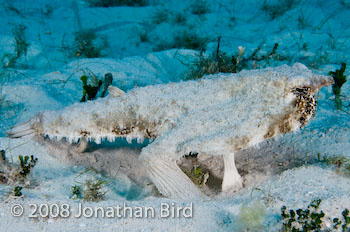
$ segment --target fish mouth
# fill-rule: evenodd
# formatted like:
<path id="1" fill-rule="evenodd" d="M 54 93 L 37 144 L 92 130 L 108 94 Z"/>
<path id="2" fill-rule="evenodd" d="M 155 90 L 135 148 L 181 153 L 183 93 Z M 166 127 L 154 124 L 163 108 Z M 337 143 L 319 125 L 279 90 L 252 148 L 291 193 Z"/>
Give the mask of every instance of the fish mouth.
<path id="1" fill-rule="evenodd" d="M 300 127 L 303 127 L 310 121 L 315 117 L 317 106 L 317 100 L 314 94 L 318 91 L 313 88 L 309 86 L 304 86 L 300 87 L 296 87 L 290 90 L 295 95 L 296 99 L 294 105 L 296 107 L 297 119 L 300 124 Z"/>

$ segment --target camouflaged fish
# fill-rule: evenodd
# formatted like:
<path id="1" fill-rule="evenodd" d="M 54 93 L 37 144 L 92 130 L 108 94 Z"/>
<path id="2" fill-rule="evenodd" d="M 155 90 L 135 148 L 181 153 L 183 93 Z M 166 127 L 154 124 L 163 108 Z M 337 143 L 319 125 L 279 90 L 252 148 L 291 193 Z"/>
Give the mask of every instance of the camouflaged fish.
<path id="1" fill-rule="evenodd" d="M 58 140 L 63 139 L 72 143 L 78 143 L 77 148 L 82 153 L 89 142 L 101 143 L 104 139 L 113 142 L 116 138 L 123 137 L 130 141 L 134 139 L 140 142 L 147 138 L 152 141 L 141 152 L 140 159 L 147 170 L 149 177 L 161 193 L 166 197 L 187 199 L 204 196 L 201 192 L 181 170 L 176 162 L 188 152 L 224 157 L 224 174 L 222 186 L 222 192 L 234 192 L 242 187 L 242 180 L 235 166 L 234 154 L 238 151 L 256 145 L 269 138 L 296 130 L 306 125 L 315 115 L 317 103 L 315 95 L 321 87 L 330 85 L 333 81 L 330 77 L 314 74 L 303 65 L 298 63 L 292 66 L 285 65 L 273 68 L 245 71 L 235 74 L 220 74 L 210 75 L 200 80 L 141 87 L 136 88 L 124 93 L 115 87 L 110 89 L 111 94 L 107 97 L 84 103 L 76 103 L 58 111 L 44 111 L 29 121 L 16 126 L 8 131 L 8 136 L 13 138 L 31 135 L 40 136 Z"/>

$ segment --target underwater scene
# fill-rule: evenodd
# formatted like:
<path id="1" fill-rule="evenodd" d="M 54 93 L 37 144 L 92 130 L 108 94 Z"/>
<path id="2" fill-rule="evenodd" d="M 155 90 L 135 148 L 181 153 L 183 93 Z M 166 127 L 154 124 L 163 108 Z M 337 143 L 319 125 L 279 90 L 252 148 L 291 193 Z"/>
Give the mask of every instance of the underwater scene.
<path id="1" fill-rule="evenodd" d="M 312 232 L 350 232 L 350 87 L 348 79 L 350 63 L 350 0 L 342 0 L 123 0 L 0 0 L 0 232 L 21 231 L 156 231 Z"/>

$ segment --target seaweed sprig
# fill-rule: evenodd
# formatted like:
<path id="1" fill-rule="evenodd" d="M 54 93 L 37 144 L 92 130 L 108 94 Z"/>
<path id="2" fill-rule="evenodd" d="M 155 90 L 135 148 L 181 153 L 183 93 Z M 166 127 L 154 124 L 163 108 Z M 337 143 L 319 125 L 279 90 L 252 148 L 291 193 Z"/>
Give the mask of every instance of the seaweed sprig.
<path id="1" fill-rule="evenodd" d="M 91 72 L 88 72 L 88 74 L 84 74 L 80 79 L 82 81 L 83 85 L 83 95 L 80 101 L 81 102 L 85 102 L 88 100 L 93 100 L 97 98 L 98 97 L 105 97 L 107 93 L 108 87 L 112 84 L 113 78 L 112 74 L 110 73 L 106 73 L 103 81 L 97 78 L 97 76 Z M 91 83 L 87 83 L 89 79 Z M 101 94 L 98 95 L 99 91 Z"/>
<path id="2" fill-rule="evenodd" d="M 14 39 L 14 53 L 6 53 L 2 56 L 1 60 L 2 66 L 4 69 L 9 68 L 14 68 L 17 64 L 18 58 L 19 60 L 22 56 L 26 57 L 29 45 L 30 45 L 28 41 L 26 40 L 25 31 L 28 28 L 24 25 L 22 24 L 18 24 L 20 25 L 16 25 L 13 29 L 12 32 Z"/>
<path id="3" fill-rule="evenodd" d="M 35 158 L 33 155 L 29 157 L 30 156 L 21 156 L 23 155 L 18 156 L 19 162 L 19 164 L 10 162 L 7 158 L 4 150 L 0 150 L 0 183 L 5 184 L 16 186 L 19 185 L 25 187 L 31 184 L 30 179 L 28 178 L 30 173 L 31 173 L 36 164 L 39 158 Z"/>
<path id="4" fill-rule="evenodd" d="M 245 52 L 245 48 L 241 46 L 238 47 L 238 53 L 231 55 L 220 51 L 220 47 L 221 37 L 218 37 L 217 48 L 212 54 L 207 57 L 201 53 L 198 60 L 194 63 L 190 70 L 189 74 L 184 78 L 187 80 L 201 79 L 204 75 L 220 73 L 235 73 L 239 72 L 244 69 L 252 69 L 257 68 L 259 64 L 265 65 L 269 65 L 271 61 L 279 61 L 287 59 L 287 58 L 277 53 L 279 45 L 278 43 L 275 43 L 271 50 L 266 52 L 261 52 L 262 48 L 262 45 L 260 45 L 251 53 Z"/>
<path id="5" fill-rule="evenodd" d="M 308 232 L 335 231 L 339 231 L 346 232 L 350 232 L 350 220 L 349 211 L 346 207 L 342 212 L 343 220 L 336 218 L 331 219 L 331 226 L 334 228 L 330 231 L 329 228 L 325 228 L 325 224 L 323 220 L 328 217 L 325 217 L 325 213 L 320 209 L 321 199 L 316 199 L 311 202 L 306 209 L 288 210 L 286 206 L 281 207 L 281 214 L 283 222 L 282 227 L 282 232 Z"/>
<path id="6" fill-rule="evenodd" d="M 288 211 L 285 205 L 281 209 L 281 215 L 283 220 L 282 231 L 285 232 L 300 232 L 319 231 L 322 226 L 322 220 L 325 215 L 323 211 L 319 211 L 319 207 L 321 203 L 321 199 L 317 199 L 312 201 L 306 209 L 297 209 L 296 211 L 292 209 Z"/>
<path id="7" fill-rule="evenodd" d="M 22 187 L 20 186 L 16 186 L 13 191 L 13 196 L 15 197 L 19 197 L 23 196 L 22 191 L 21 193 Z"/>
<path id="8" fill-rule="evenodd" d="M 93 202 L 97 202 L 105 199 L 105 194 L 108 192 L 104 190 L 104 186 L 106 185 L 107 181 L 102 179 L 94 180 L 90 180 L 90 179 L 85 182 L 85 189 L 83 195 L 83 197 L 84 201 Z"/>
<path id="9" fill-rule="evenodd" d="M 36 164 L 36 163 L 38 160 L 38 158 L 34 158 L 33 154 L 32 156 L 31 154 L 30 161 L 28 156 L 24 156 L 24 157 L 20 155 L 19 158 L 21 171 L 19 173 L 23 178 L 27 178 L 25 177 L 29 174 Z"/>
<path id="10" fill-rule="evenodd" d="M 335 83 L 332 86 L 333 93 L 335 96 L 335 105 L 337 109 L 342 109 L 343 103 L 342 104 L 341 93 L 341 89 L 343 85 L 347 81 L 346 78 L 345 72 L 346 68 L 346 64 L 344 61 L 341 65 L 341 68 L 336 70 L 335 72 L 331 71 L 329 73 L 330 77 L 331 75 Z"/>
<path id="11" fill-rule="evenodd" d="M 80 186 L 76 185 L 75 185 L 71 187 L 71 195 L 72 199 L 77 200 L 75 199 L 80 199 L 82 198 L 82 194 Z"/>

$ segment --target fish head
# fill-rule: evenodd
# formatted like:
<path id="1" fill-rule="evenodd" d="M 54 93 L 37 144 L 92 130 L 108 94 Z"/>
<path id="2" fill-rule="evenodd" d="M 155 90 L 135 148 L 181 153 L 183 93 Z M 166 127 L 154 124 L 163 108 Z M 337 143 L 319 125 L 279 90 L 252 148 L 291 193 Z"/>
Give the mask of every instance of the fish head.
<path id="1" fill-rule="evenodd" d="M 288 83 L 288 87 L 293 100 L 291 102 L 291 107 L 294 108 L 294 118 L 299 122 L 299 128 L 303 127 L 309 123 L 315 116 L 317 107 L 317 100 L 315 95 L 319 92 L 322 87 L 328 86 L 334 83 L 332 78 L 329 76 L 321 75 L 313 73 L 302 64 L 296 64 L 291 68 L 294 70 L 294 74 L 289 77 Z"/>

